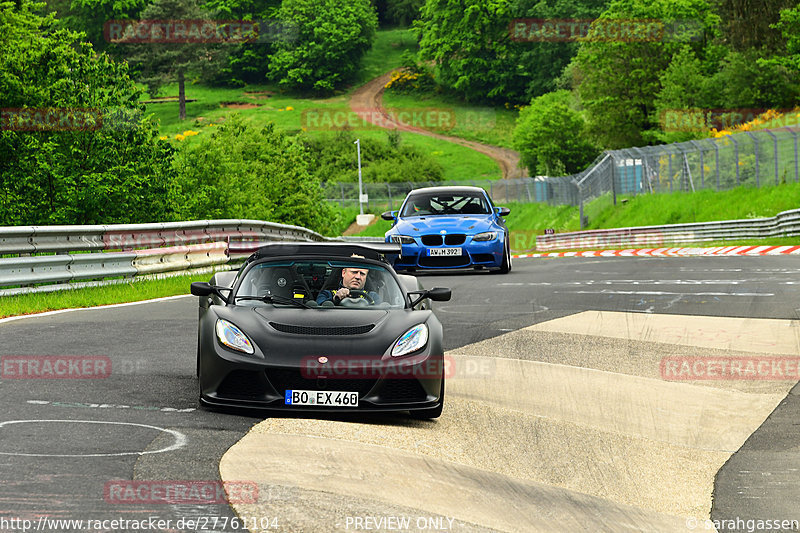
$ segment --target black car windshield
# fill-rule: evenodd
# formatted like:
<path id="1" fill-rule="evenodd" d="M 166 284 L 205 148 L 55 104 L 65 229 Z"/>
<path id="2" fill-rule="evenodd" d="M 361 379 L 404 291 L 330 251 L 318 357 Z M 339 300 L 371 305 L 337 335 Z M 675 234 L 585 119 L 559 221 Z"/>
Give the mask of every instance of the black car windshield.
<path id="1" fill-rule="evenodd" d="M 419 216 L 453 215 L 490 214 L 490 207 L 484 196 L 478 193 L 471 193 L 467 192 L 459 193 L 446 192 L 448 193 L 427 193 L 410 196 L 404 205 L 400 217 Z"/>
<path id="2" fill-rule="evenodd" d="M 258 262 L 244 273 L 234 298 L 235 305 L 284 307 L 335 308 L 339 309 L 360 308 L 388 309 L 405 307 L 403 293 L 396 279 L 387 268 L 379 265 L 342 258 L 342 260 L 298 260 L 294 261 L 278 260 Z M 349 297 L 333 299 L 334 293 L 343 287 L 348 287 Z"/>

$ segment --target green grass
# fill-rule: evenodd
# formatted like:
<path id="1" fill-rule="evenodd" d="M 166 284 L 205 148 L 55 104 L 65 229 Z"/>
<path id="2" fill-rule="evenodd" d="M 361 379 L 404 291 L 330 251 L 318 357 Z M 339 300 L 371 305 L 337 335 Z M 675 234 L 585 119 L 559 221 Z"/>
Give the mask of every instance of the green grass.
<path id="1" fill-rule="evenodd" d="M 386 108 L 392 110 L 426 110 L 430 109 L 444 113 L 442 120 L 435 120 L 424 128 L 441 134 L 458 137 L 497 146 L 512 148 L 512 135 L 518 113 L 515 109 L 470 106 L 453 98 L 435 94 L 421 95 L 398 94 L 389 90 L 384 92 L 383 101 Z"/>
<path id="2" fill-rule="evenodd" d="M 800 203 L 800 184 L 793 183 L 756 189 L 744 187 L 721 192 L 703 191 L 692 193 L 680 193 L 645 195 L 618 199 L 618 206 L 613 206 L 610 196 L 604 196 L 586 205 L 584 211 L 589 220 L 588 229 L 599 229 L 755 218 L 775 216 L 779 212 L 797 208 Z M 512 248 L 518 251 L 532 249 L 535 245 L 535 238 L 547 229 L 553 229 L 557 232 L 578 231 L 580 227 L 579 210 L 576 206 L 557 206 L 541 203 L 510 203 L 505 205 L 512 210 L 505 221 L 512 234 Z M 689 247 L 735 245 L 787 245 L 800 244 L 800 238 L 791 237 L 787 238 L 754 239 L 680 245 Z M 358 234 L 365 236 L 382 236 L 391 226 L 390 222 L 379 220 Z"/>
<path id="3" fill-rule="evenodd" d="M 142 280 L 103 286 L 59 291 L 48 293 L 34 293 L 0 297 L 0 318 L 5 317 L 63 309 L 79 308 L 138 301 L 175 295 L 188 294 L 191 281 L 209 281 L 211 274 L 184 275 L 152 280 Z"/>
<path id="4" fill-rule="evenodd" d="M 758 188 L 744 187 L 718 192 L 707 190 L 691 193 L 676 193 L 628 197 L 626 202 L 614 207 L 610 205 L 593 215 L 589 215 L 589 229 L 625 227 L 644 225 L 654 225 L 768 217 L 783 211 L 800 207 L 800 184 L 791 183 L 781 185 Z"/>
<path id="5" fill-rule="evenodd" d="M 383 29 L 378 31 L 372 47 L 363 58 L 362 65 L 357 78 L 357 85 L 360 85 L 393 69 L 402 66 L 402 55 L 404 51 L 415 52 L 417 48 L 417 43 L 410 28 L 398 28 L 396 29 Z"/>

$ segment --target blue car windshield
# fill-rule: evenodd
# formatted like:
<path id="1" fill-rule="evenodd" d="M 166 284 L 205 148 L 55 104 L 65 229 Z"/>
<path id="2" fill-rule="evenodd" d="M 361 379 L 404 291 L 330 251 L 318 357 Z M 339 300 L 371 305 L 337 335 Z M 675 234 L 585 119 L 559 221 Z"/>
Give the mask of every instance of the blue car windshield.
<path id="1" fill-rule="evenodd" d="M 458 194 L 448 193 L 429 193 L 410 196 L 407 200 L 400 215 L 402 217 L 421 216 L 456 215 L 484 215 L 492 212 L 485 196 L 475 193 L 462 193 Z"/>
<path id="2" fill-rule="evenodd" d="M 236 305 L 288 307 L 334 307 L 332 300 L 333 293 L 346 285 L 352 290 L 354 297 L 336 301 L 335 308 L 369 308 L 388 309 L 405 307 L 405 299 L 397 280 L 387 268 L 380 265 L 343 258 L 339 260 L 321 259 L 317 260 L 277 261 L 265 261 L 257 263 L 244 273 L 234 299 Z"/>

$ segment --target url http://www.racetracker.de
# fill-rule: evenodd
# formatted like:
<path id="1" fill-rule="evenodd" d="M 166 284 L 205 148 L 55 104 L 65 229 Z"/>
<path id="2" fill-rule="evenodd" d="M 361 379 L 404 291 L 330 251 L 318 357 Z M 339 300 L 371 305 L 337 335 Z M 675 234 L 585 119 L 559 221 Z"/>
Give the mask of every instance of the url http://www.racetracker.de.
<path id="1" fill-rule="evenodd" d="M 17 532 L 40 531 L 44 532 L 61 531 L 152 531 L 175 530 L 181 531 L 192 530 L 233 530 L 238 531 L 279 529 L 281 523 L 277 517 L 255 516 L 226 517 L 220 516 L 207 516 L 173 519 L 166 519 L 154 516 L 139 519 L 121 518 L 91 519 L 59 519 L 42 516 L 32 519 L 22 518 L 0 517 L 0 531 L 7 532 Z"/>

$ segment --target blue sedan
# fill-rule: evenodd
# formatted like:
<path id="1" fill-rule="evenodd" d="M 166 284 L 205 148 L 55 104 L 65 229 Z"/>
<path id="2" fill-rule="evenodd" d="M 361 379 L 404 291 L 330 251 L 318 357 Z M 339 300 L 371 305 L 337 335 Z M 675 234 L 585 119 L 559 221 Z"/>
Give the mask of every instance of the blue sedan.
<path id="1" fill-rule="evenodd" d="M 408 194 L 399 211 L 383 212 L 382 219 L 394 221 L 392 227 L 385 235 L 386 242 L 402 244 L 402 253 L 393 264 L 395 271 L 433 270 L 470 268 L 491 270 L 500 273 L 508 273 L 512 266 L 508 230 L 503 219 L 511 211 L 507 208 L 494 206 L 487 193 L 480 187 L 447 186 L 415 189 Z"/>

